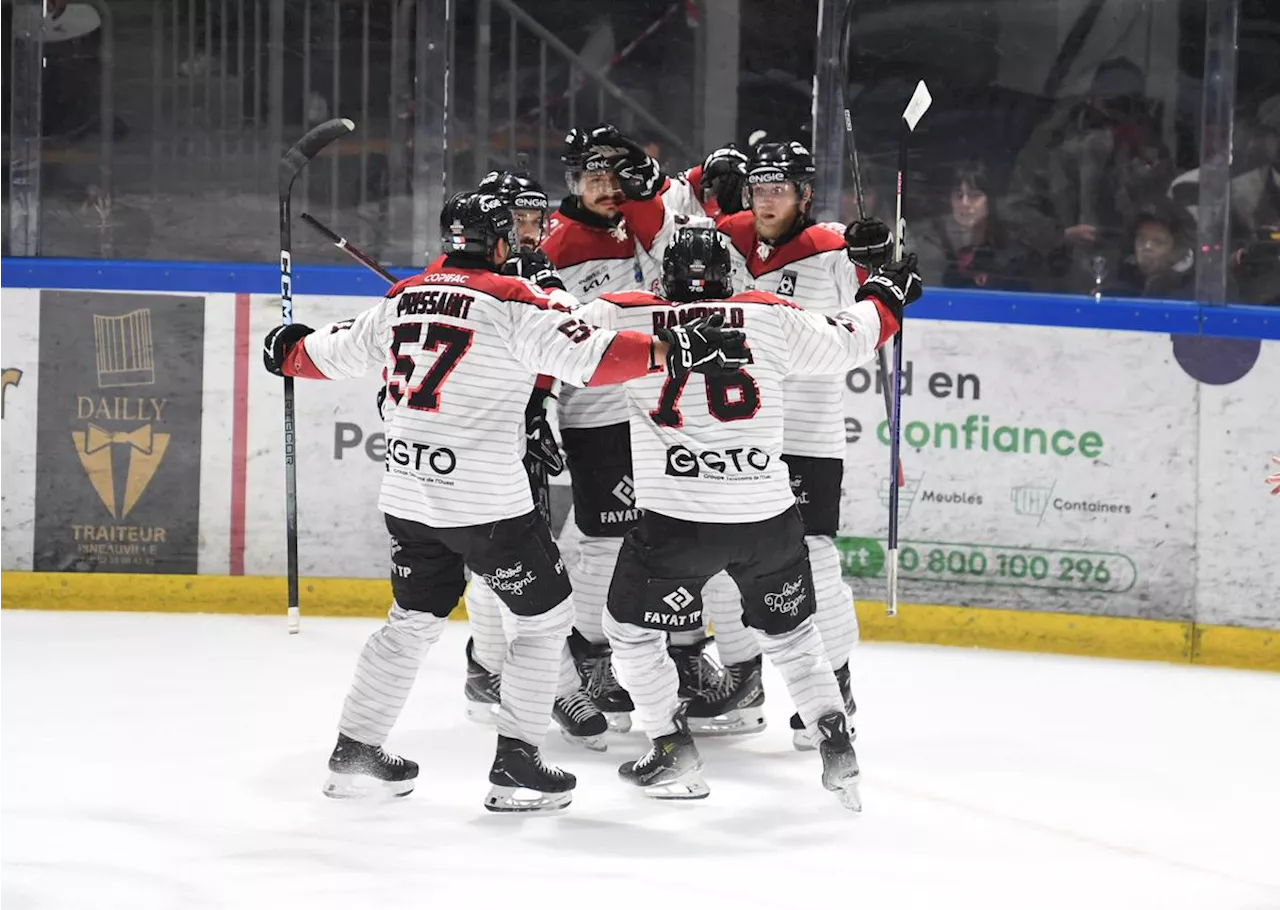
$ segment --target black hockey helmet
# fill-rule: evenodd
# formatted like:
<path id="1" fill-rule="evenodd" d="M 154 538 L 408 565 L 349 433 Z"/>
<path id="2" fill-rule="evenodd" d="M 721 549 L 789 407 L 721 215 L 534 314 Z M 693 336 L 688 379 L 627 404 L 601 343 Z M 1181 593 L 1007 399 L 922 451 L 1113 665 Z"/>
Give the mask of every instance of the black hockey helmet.
<path id="1" fill-rule="evenodd" d="M 503 171 L 490 171 L 479 183 L 478 190 L 496 195 L 511 209 L 548 211 L 549 207 L 549 198 L 539 183 L 527 175 Z"/>
<path id="2" fill-rule="evenodd" d="M 788 142 L 764 142 L 758 145 L 748 166 L 743 195 L 743 208 L 751 208 L 752 187 L 761 184 L 772 184 L 790 182 L 794 187 L 799 200 L 801 218 L 807 212 L 812 196 L 813 179 L 816 171 L 813 157 L 809 150 L 800 142 L 792 140 Z"/>
<path id="3" fill-rule="evenodd" d="M 799 190 L 811 185 L 816 171 L 813 156 L 803 144 L 795 140 L 788 142 L 765 142 L 756 147 L 753 157 L 747 168 L 747 185 L 762 183 L 793 182 Z"/>
<path id="4" fill-rule="evenodd" d="M 472 255 L 486 259 L 490 258 L 498 240 L 506 240 L 510 246 L 515 247 L 514 224 L 510 210 L 499 197 L 489 193 L 472 192 L 457 194 L 448 200 L 442 210 L 441 224 L 443 248 L 446 254 L 459 254 Z"/>
<path id="5" fill-rule="evenodd" d="M 732 264 L 726 239 L 714 228 L 683 227 L 679 229 L 664 253 L 662 282 L 663 296 L 672 301 L 684 302 L 702 299 L 719 299 L 732 295 Z"/>
<path id="6" fill-rule="evenodd" d="M 581 178 L 586 174 L 615 171 L 625 157 L 624 151 L 591 144 L 590 136 L 593 131 L 574 128 L 565 137 L 561 158 L 566 168 L 565 175 L 566 185 L 570 192 L 577 196 L 582 194 Z"/>

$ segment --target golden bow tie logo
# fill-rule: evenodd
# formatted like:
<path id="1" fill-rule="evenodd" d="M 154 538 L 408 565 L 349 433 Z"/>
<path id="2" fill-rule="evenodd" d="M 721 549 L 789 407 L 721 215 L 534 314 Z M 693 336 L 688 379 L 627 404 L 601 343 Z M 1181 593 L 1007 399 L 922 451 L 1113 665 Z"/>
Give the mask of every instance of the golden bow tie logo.
<path id="1" fill-rule="evenodd" d="M 153 447 L 153 429 L 150 423 L 131 431 L 109 431 L 90 422 L 85 439 L 85 454 L 90 455 L 115 443 L 126 444 L 146 455 L 151 455 Z"/>

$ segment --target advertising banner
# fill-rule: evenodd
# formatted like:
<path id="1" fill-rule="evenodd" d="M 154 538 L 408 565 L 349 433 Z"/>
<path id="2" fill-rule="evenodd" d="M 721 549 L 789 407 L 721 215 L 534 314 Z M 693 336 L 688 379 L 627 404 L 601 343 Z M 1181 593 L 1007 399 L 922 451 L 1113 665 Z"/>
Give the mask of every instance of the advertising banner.
<path id="1" fill-rule="evenodd" d="M 906 484 L 900 491 L 900 597 L 907 602 L 986 606 L 1173 619 L 1191 618 L 1195 585 L 1198 384 L 1177 362 L 1169 336 L 1145 333 L 930 321 L 911 323 L 905 347 L 902 453 Z M 883 599 L 890 467 L 887 424 L 874 363 L 847 374 L 847 454 L 840 542 L 846 572 L 859 598 Z"/>
<path id="2" fill-rule="evenodd" d="M 389 570 L 389 539 L 377 501 L 384 470 L 385 440 L 375 398 L 383 380 L 375 370 L 365 378 L 333 382 L 297 379 L 295 389 L 300 573 L 309 576 L 348 577 L 386 577 Z M 249 389 L 245 574 L 280 575 L 286 570 L 283 428 L 283 382 L 264 370 L 258 352 L 263 336 L 280 321 L 279 298 L 255 296 L 251 299 Z M 327 298 L 306 296 L 295 298 L 295 319 L 315 328 L 354 316 L 374 302 L 367 298 Z"/>
<path id="3" fill-rule="evenodd" d="M 3 296 L 3 332 L 0 336 L 0 365 L 3 371 L 0 381 L 0 434 L 2 445 L 3 482 L 2 487 L 2 532 L 0 541 L 4 570 L 30 570 L 32 566 L 32 548 L 35 507 L 35 481 L 38 372 L 38 311 L 39 290 L 5 288 Z"/>
<path id="4" fill-rule="evenodd" d="M 204 298 L 75 291 L 42 291 L 40 305 L 38 423 L 33 561 L 36 571 L 76 571 L 196 573 L 199 530 Z"/>

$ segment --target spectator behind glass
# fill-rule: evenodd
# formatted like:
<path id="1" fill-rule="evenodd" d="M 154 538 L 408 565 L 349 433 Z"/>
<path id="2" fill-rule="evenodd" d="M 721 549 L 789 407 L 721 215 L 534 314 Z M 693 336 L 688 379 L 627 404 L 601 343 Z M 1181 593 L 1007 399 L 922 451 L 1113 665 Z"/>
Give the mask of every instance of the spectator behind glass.
<path id="1" fill-rule="evenodd" d="M 1116 278 L 1104 286 L 1104 293 L 1110 296 L 1141 297 L 1194 300 L 1195 289 L 1194 225 L 1187 211 L 1165 197 L 1145 206 L 1136 217 L 1129 233 L 1128 254 L 1121 263 Z"/>
<path id="2" fill-rule="evenodd" d="M 957 167 L 952 176 L 950 194 L 950 214 L 925 222 L 919 229 L 914 244 L 919 260 L 919 271 L 926 284 L 957 288 L 980 288 L 992 290 L 1025 290 L 1029 288 L 1025 248 L 1010 242 L 991 204 L 996 195 L 986 166 L 978 161 Z"/>
<path id="3" fill-rule="evenodd" d="M 1171 157 L 1159 138 L 1159 112 L 1145 97 L 1145 75 L 1132 61 L 1117 57 L 1099 65 L 1086 100 L 1065 100 L 1033 135 L 1019 155 L 1001 213 L 1011 234 L 1030 247 L 1045 267 L 1035 279 L 1036 289 L 1089 293 L 1115 273 L 1126 252 L 1125 228 L 1144 204 L 1164 194 L 1173 176 Z"/>
<path id="4" fill-rule="evenodd" d="M 1280 304 L 1280 95 L 1275 95 L 1259 104 L 1254 116 L 1241 116 L 1235 125 L 1229 182 L 1230 281 L 1236 286 L 1227 299 L 1252 304 Z M 1169 190 L 1169 196 L 1197 219 L 1198 213 L 1200 168 L 1177 176 Z"/>

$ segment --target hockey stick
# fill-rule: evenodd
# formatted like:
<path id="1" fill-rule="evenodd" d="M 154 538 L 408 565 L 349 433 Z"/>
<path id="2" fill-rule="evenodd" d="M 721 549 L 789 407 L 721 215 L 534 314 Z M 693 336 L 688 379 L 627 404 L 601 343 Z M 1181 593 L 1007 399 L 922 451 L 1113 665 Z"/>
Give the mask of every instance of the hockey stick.
<path id="1" fill-rule="evenodd" d="M 302 212 L 300 218 L 336 247 L 345 252 L 356 261 L 384 279 L 391 285 L 395 285 L 398 279 L 387 270 L 361 250 L 308 213 Z"/>
<path id="2" fill-rule="evenodd" d="M 888 529 L 887 567 L 888 585 L 887 616 L 897 616 L 899 490 L 896 480 L 900 456 L 901 405 L 903 360 L 903 319 L 894 342 L 893 377 L 893 394 L 890 437 L 891 459 L 890 465 L 891 477 Z M 931 105 L 932 99 L 923 79 L 918 84 L 902 116 L 902 128 L 900 136 L 896 193 L 895 253 L 900 259 L 903 255 L 905 232 L 905 220 L 903 216 L 903 204 L 907 166 L 907 151 L 908 141 L 918 122 Z"/>
<path id="3" fill-rule="evenodd" d="M 854 0 L 848 0 L 841 28 L 841 51 L 839 61 L 840 83 L 846 141 L 845 148 L 854 183 L 857 204 L 860 218 L 867 218 L 867 212 L 850 109 L 846 95 L 848 83 L 847 66 L 849 40 Z M 891 419 L 892 411 L 891 391 L 885 379 L 890 375 L 885 349 L 881 346 L 877 351 L 877 361 L 886 419 Z M 897 462 L 896 482 L 899 487 L 905 485 L 905 474 L 900 457 Z"/>
<path id="4" fill-rule="evenodd" d="M 281 159 L 278 170 L 278 183 L 280 224 L 281 324 L 289 325 L 293 323 L 291 260 L 291 191 L 295 179 L 308 162 L 330 143 L 354 130 L 354 124 L 350 119 L 330 119 L 306 133 Z M 293 377 L 285 376 L 284 381 L 284 438 L 286 489 L 288 615 L 288 633 L 299 633 L 300 623 L 299 595 L 295 417 Z"/>

